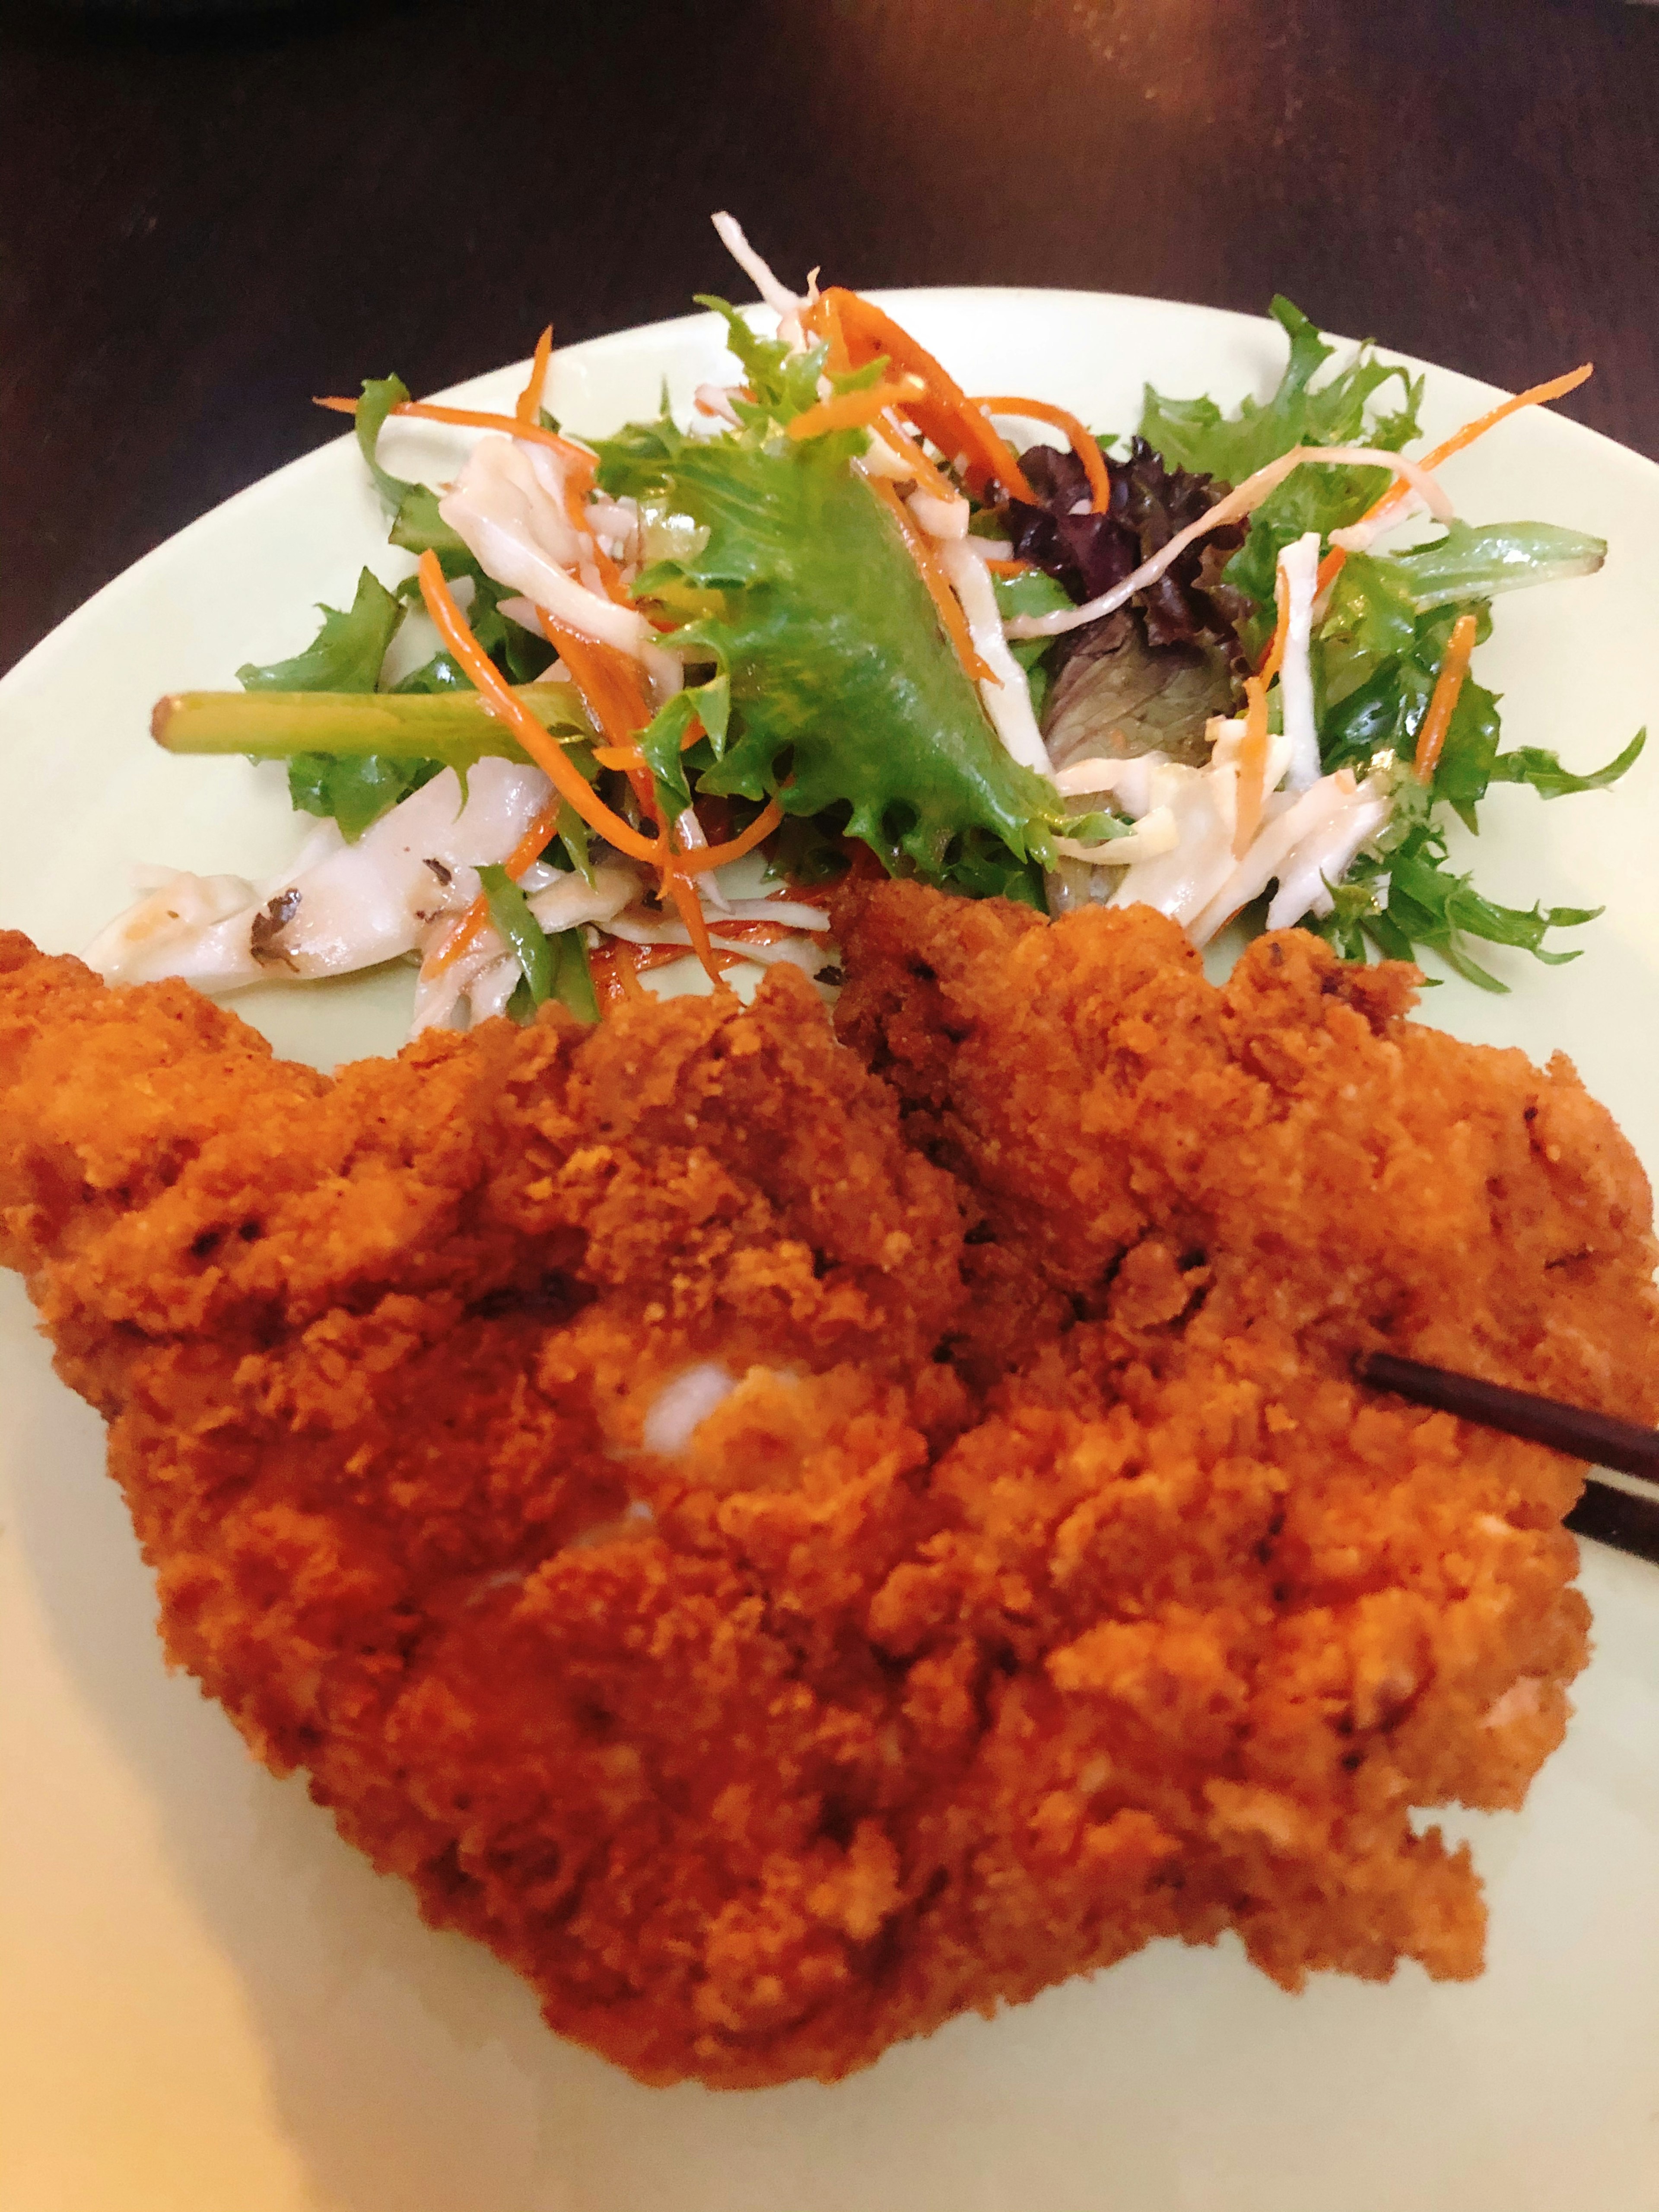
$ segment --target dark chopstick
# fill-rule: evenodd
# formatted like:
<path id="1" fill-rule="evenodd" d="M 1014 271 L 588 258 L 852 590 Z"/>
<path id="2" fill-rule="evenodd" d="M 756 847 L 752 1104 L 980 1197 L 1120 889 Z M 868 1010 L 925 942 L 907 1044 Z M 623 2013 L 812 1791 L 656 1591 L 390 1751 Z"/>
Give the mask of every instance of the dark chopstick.
<path id="1" fill-rule="evenodd" d="M 1591 1478 L 1580 1500 L 1565 1517 L 1565 1526 L 1578 1536 L 1594 1539 L 1659 1565 L 1659 1501 L 1634 1494 Z"/>
<path id="2" fill-rule="evenodd" d="M 1659 1431 L 1382 1352 L 1358 1355 L 1353 1369 L 1359 1380 L 1412 1401 L 1625 1473 L 1659 1487 Z M 1659 1501 L 1598 1481 L 1592 1476 L 1583 1497 L 1565 1518 L 1572 1531 L 1659 1565 Z"/>
<path id="3" fill-rule="evenodd" d="M 1358 1355 L 1354 1370 L 1360 1380 L 1416 1402 L 1659 1485 L 1659 1431 L 1378 1351 Z"/>

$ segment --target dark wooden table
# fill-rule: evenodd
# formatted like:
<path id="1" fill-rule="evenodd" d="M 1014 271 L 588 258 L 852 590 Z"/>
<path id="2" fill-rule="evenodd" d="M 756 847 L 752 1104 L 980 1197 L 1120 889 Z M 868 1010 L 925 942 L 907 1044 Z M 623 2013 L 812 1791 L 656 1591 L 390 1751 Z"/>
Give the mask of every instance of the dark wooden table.
<path id="1" fill-rule="evenodd" d="M 1107 288 L 1258 310 L 1283 289 L 1319 319 L 1514 387 L 1592 355 L 1598 374 L 1567 411 L 1658 455 L 1659 9 L 1601 0 L 758 0 L 665 8 L 610 0 L 340 5 L 158 23 L 35 3 L 0 17 L 0 375 L 4 528 L 0 665 L 9 665 L 88 593 L 196 514 L 337 430 L 307 399 L 393 368 L 424 390 L 519 356 L 550 314 L 565 341 L 683 310 L 694 289 L 732 283 L 707 213 L 730 205 L 781 267 L 864 284 L 994 281 Z"/>

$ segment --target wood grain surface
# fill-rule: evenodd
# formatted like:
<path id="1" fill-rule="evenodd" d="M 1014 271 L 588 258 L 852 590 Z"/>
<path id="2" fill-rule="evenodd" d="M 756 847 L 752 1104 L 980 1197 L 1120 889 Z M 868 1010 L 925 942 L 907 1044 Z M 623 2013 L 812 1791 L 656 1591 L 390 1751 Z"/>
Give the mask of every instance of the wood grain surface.
<path id="1" fill-rule="evenodd" d="M 89 593 L 187 520 L 338 429 L 307 400 L 394 367 L 420 391 L 519 356 L 550 315 L 565 341 L 684 310 L 693 290 L 732 283 L 707 213 L 729 205 L 780 267 L 863 284 L 1005 282 L 1110 289 L 1259 311 L 1281 289 L 1321 320 L 1513 387 L 1592 356 L 1598 374 L 1566 410 L 1627 444 L 1658 455 L 1659 9 L 1596 0 L 745 0 L 667 8 L 597 0 L 237 9 L 149 20 L 131 4 L 72 12 L 37 3 L 0 17 L 0 492 L 4 514 L 0 667 L 11 662 Z"/>

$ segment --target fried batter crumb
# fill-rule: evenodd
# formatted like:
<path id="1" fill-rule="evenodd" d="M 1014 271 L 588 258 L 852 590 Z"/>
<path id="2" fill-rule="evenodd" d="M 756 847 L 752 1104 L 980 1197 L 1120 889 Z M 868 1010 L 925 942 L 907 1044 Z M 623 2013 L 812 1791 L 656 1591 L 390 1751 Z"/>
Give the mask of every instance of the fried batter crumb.
<path id="1" fill-rule="evenodd" d="M 1346 969 L 1304 934 L 1263 939 L 1217 991 L 1174 927 L 1145 909 L 1040 919 L 901 885 L 856 886 L 836 916 L 847 970 L 836 1041 L 805 978 L 775 968 L 750 1011 L 728 996 L 628 1006 L 586 1032 L 555 1010 L 526 1031 L 498 1021 L 324 1077 L 276 1060 L 251 1029 L 175 982 L 113 994 L 79 965 L 0 935 L 0 1258 L 25 1273 L 64 1376 L 109 1419 L 111 1460 L 159 1585 L 163 1640 L 275 1771 L 301 1768 L 348 1838 L 414 1885 L 428 1920 L 477 1936 L 531 1980 L 550 2023 L 647 2079 L 738 2087 L 842 2075 L 967 2008 L 988 2012 L 1165 1936 L 1209 1943 L 1229 1928 L 1287 1989 L 1313 1971 L 1478 1972 L 1484 1914 L 1468 1852 L 1413 1830 L 1413 1808 L 1515 1805 L 1562 1732 L 1587 1633 L 1565 1515 L 1583 1479 L 1577 1463 L 1356 1388 L 1351 1357 L 1375 1344 L 1640 1419 L 1659 1411 L 1650 1197 L 1638 1164 L 1566 1063 L 1467 1047 L 1410 1021 L 1412 970 Z M 698 1423 L 674 1452 L 645 1448 L 652 1409 L 690 1371 Z"/>

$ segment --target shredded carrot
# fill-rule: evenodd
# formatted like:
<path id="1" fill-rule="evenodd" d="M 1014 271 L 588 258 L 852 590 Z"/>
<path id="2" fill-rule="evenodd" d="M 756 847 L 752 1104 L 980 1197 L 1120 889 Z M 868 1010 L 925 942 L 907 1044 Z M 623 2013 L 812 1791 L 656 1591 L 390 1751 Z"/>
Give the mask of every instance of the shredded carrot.
<path id="1" fill-rule="evenodd" d="M 1330 547 L 1322 560 L 1316 578 L 1315 602 L 1316 605 L 1340 574 L 1347 558 L 1346 549 L 1340 547 Z"/>
<path id="2" fill-rule="evenodd" d="M 459 925 L 435 953 L 422 962 L 422 973 L 428 976 L 436 976 L 447 969 L 471 946 L 481 932 L 488 912 L 487 902 L 481 894 L 463 914 Z"/>
<path id="3" fill-rule="evenodd" d="M 1594 374 L 1594 364 L 1587 362 L 1559 377 L 1543 382 L 1510 398 L 1461 428 L 1424 457 L 1419 465 L 1430 473 L 1508 416 L 1528 406 L 1547 404 L 1581 386 Z M 1404 479 L 1396 476 L 1362 519 L 1372 521 L 1403 502 L 1410 488 Z M 1322 560 L 1316 578 L 1316 598 L 1327 592 L 1344 568 L 1347 556 L 1345 548 L 1332 547 Z"/>
<path id="4" fill-rule="evenodd" d="M 635 948 L 623 940 L 616 939 L 613 943 L 614 969 L 623 997 L 639 1000 L 645 995 L 640 979 L 639 965 Z"/>
<path id="5" fill-rule="evenodd" d="M 719 983 L 720 974 L 696 886 L 679 866 L 664 872 L 663 888 L 678 910 L 699 960 L 715 983 Z"/>
<path id="6" fill-rule="evenodd" d="M 916 568 L 933 599 L 942 625 L 965 672 L 974 682 L 997 681 L 995 674 L 975 647 L 963 608 L 941 571 L 923 533 L 919 530 L 891 483 L 884 478 L 869 478 L 871 489 L 895 517 Z"/>
<path id="7" fill-rule="evenodd" d="M 787 427 L 789 439 L 798 442 L 836 430 L 866 427 L 888 409 L 926 396 L 927 387 L 918 377 L 906 376 L 830 397 L 793 418 Z"/>
<path id="8" fill-rule="evenodd" d="M 1431 783 L 1468 672 L 1477 631 L 1476 616 L 1465 612 L 1455 623 L 1418 738 L 1413 764 L 1417 781 L 1425 785 Z"/>
<path id="9" fill-rule="evenodd" d="M 1235 860 L 1241 859 L 1249 847 L 1259 825 L 1265 793 L 1266 774 L 1270 743 L 1267 715 L 1266 681 L 1259 676 L 1246 678 L 1246 732 L 1240 750 L 1235 829 L 1232 848 Z"/>
<path id="10" fill-rule="evenodd" d="M 1094 512 L 1105 513 L 1109 508 L 1111 489 L 1108 465 L 1097 441 L 1090 434 L 1078 417 L 1058 406 L 1027 398 L 1006 396 L 980 398 L 971 404 L 993 414 L 1021 416 L 1044 422 L 1064 432 L 1087 477 Z"/>
<path id="11" fill-rule="evenodd" d="M 1276 623 L 1273 635 L 1256 672 L 1265 689 L 1279 673 L 1282 665 L 1289 625 L 1289 596 L 1282 567 L 1276 567 L 1275 580 Z"/>
<path id="12" fill-rule="evenodd" d="M 839 333 L 850 366 L 857 368 L 884 356 L 895 368 L 919 377 L 927 387 L 926 398 L 905 402 L 905 411 L 928 441 L 950 460 L 963 458 L 970 487 L 977 492 L 990 477 L 1029 502 L 1034 494 L 1011 448 L 937 360 L 907 331 L 872 302 L 842 287 L 832 287 L 805 313 L 815 333 L 826 327 Z"/>
<path id="13" fill-rule="evenodd" d="M 823 294 L 802 312 L 799 319 L 804 329 L 825 342 L 827 348 L 827 365 L 831 375 L 845 375 L 853 368 L 836 298 Z"/>
<path id="14" fill-rule="evenodd" d="M 635 744 L 594 746 L 592 756 L 598 765 L 635 775 L 647 767 L 643 754 Z M 700 720 L 694 715 L 680 739 L 679 750 L 683 752 L 690 750 L 705 733 Z"/>
<path id="15" fill-rule="evenodd" d="M 661 873 L 661 890 L 679 912 L 699 960 L 717 983 L 721 972 L 690 876 L 751 849 L 782 818 L 781 807 L 764 828 L 756 825 L 732 847 L 702 847 L 687 854 L 677 851 L 659 809 L 653 779 L 637 746 L 629 742 L 652 719 L 635 663 L 623 654 L 562 628 L 538 609 L 549 640 L 557 645 L 562 659 L 596 721 L 619 751 L 631 752 L 640 763 L 627 771 L 643 812 L 658 822 L 662 836 L 652 855 Z"/>
<path id="16" fill-rule="evenodd" d="M 595 457 L 581 446 L 536 423 L 520 420 L 513 416 L 410 401 L 396 404 L 389 414 L 501 432 L 513 438 L 544 444 L 569 460 L 592 468 Z M 313 399 L 313 404 L 324 409 L 356 416 L 360 402 L 353 398 L 328 397 Z"/>
<path id="17" fill-rule="evenodd" d="M 556 832 L 562 800 L 556 797 L 534 819 L 508 856 L 505 864 L 507 875 L 516 880 L 538 859 Z"/>
<path id="18" fill-rule="evenodd" d="M 536 424 L 552 347 L 552 327 L 550 323 L 537 341 L 528 379 L 516 402 L 514 411 L 515 418 L 520 424 Z"/>
<path id="19" fill-rule="evenodd" d="M 803 933 L 785 925 L 758 921 L 728 921 L 716 915 L 713 921 L 723 939 L 735 940 L 746 945 L 769 945 Z"/>
<path id="20" fill-rule="evenodd" d="M 611 746 L 594 746 L 592 756 L 597 764 L 603 768 L 627 773 L 631 777 L 647 767 L 643 754 L 636 745 Z"/>
<path id="21" fill-rule="evenodd" d="M 615 562 L 599 544 L 586 513 L 586 502 L 592 494 L 598 458 L 574 447 L 564 479 L 563 492 L 565 512 L 574 530 L 590 539 L 592 561 L 607 596 L 616 604 L 631 606 L 635 603 Z"/>
<path id="22" fill-rule="evenodd" d="M 603 1010 L 608 1012 L 627 1000 L 642 999 L 647 995 L 640 981 L 641 969 L 664 963 L 652 956 L 659 953 L 663 948 L 637 948 L 623 939 L 612 939 L 590 954 L 589 964 L 597 997 Z M 679 948 L 674 948 L 672 957 L 680 957 Z"/>
<path id="23" fill-rule="evenodd" d="M 417 570 L 423 602 L 444 642 L 480 694 L 487 710 L 505 724 L 525 751 L 584 819 L 623 854 L 659 866 L 666 851 L 661 840 L 644 837 L 601 800 L 563 750 L 520 701 L 479 645 L 445 580 L 436 554 L 429 549 L 421 555 Z"/>
<path id="24" fill-rule="evenodd" d="M 654 783 L 635 740 L 652 719 L 636 664 L 628 656 L 556 622 L 545 610 L 538 609 L 544 632 L 557 650 L 593 720 L 614 750 L 635 755 L 633 762 L 605 763 L 624 767 L 642 810 L 648 814 L 654 812 Z"/>
<path id="25" fill-rule="evenodd" d="M 1038 564 L 1027 560 L 1010 559 L 1006 560 L 986 560 L 985 566 L 991 574 L 1010 576 L 1033 571 Z"/>
<path id="26" fill-rule="evenodd" d="M 727 865 L 753 850 L 782 823 L 783 811 L 780 801 L 775 797 L 743 832 L 727 842 L 695 848 L 677 857 L 677 869 L 687 874 L 696 874 Z"/>
<path id="27" fill-rule="evenodd" d="M 1458 430 L 1425 457 L 1421 465 L 1431 471 L 1510 415 L 1528 406 L 1547 404 L 1581 386 L 1594 374 L 1594 364 L 1587 362 L 1573 371 L 1540 384 L 1511 397 Z"/>
<path id="28" fill-rule="evenodd" d="M 890 416 L 878 425 L 881 438 L 902 456 L 916 477 L 916 488 L 941 501 L 952 501 L 960 496 L 958 490 Z"/>

